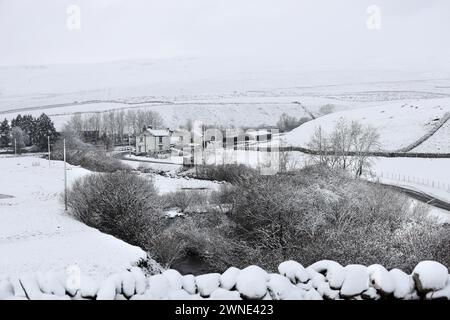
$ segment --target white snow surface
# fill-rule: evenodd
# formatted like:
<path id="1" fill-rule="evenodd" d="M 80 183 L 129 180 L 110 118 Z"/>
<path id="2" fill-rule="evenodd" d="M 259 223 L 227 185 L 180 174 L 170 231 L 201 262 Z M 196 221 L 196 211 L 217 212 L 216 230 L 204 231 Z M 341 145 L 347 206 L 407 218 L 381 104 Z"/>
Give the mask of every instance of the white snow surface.
<path id="1" fill-rule="evenodd" d="M 375 177 L 384 183 L 406 187 L 426 193 L 440 199 L 450 201 L 450 169 L 450 159 L 444 158 L 426 159 L 428 158 L 393 158 L 377 157 L 373 162 L 371 170 Z"/>
<path id="2" fill-rule="evenodd" d="M 394 284 L 394 291 L 393 293 L 395 298 L 401 299 L 405 298 L 407 295 L 412 293 L 414 289 L 414 281 L 412 277 L 401 270 L 396 268 L 391 270 L 390 269 L 389 273 L 391 276 L 392 280 Z"/>
<path id="3" fill-rule="evenodd" d="M 443 289 L 446 285 L 448 277 L 448 271 L 447 267 L 435 261 L 421 261 L 414 269 L 412 274 L 417 286 L 418 286 L 417 282 L 420 282 L 420 288 L 424 291 L 434 290 L 438 290 Z"/>
<path id="4" fill-rule="evenodd" d="M 441 99 L 435 99 L 410 101 L 384 102 L 377 106 L 370 107 L 337 112 L 321 117 L 306 123 L 297 128 L 286 135 L 286 140 L 289 145 L 306 147 L 310 140 L 316 128 L 321 127 L 326 133 L 330 133 L 338 121 L 342 119 L 349 121 L 355 120 L 360 122 L 365 125 L 369 125 L 376 128 L 380 136 L 380 146 L 382 150 L 386 150 L 393 151 L 410 145 L 426 134 L 432 127 L 435 120 L 443 117 L 445 113 L 450 111 L 450 98 L 445 98 Z M 446 139 L 442 137 L 444 140 L 438 142 L 444 146 Z"/>
<path id="5" fill-rule="evenodd" d="M 178 290 L 182 289 L 183 283 L 183 277 L 178 271 L 171 269 L 164 271 L 163 274 L 167 279 L 169 281 L 170 287 L 170 288 L 174 290 Z"/>
<path id="6" fill-rule="evenodd" d="M 223 288 L 227 290 L 231 290 L 236 284 L 236 280 L 238 275 L 240 271 L 241 270 L 235 267 L 229 267 L 220 277 L 220 284 L 221 288 Z"/>
<path id="7" fill-rule="evenodd" d="M 383 266 L 378 264 L 375 264 L 368 267 L 367 266 L 367 270 L 369 274 L 369 278 L 373 287 L 378 290 L 386 294 L 391 294 L 395 289 L 395 285 L 391 275 Z"/>
<path id="8" fill-rule="evenodd" d="M 342 287 L 340 291 L 342 296 L 350 297 L 355 296 L 360 294 L 369 288 L 369 274 L 366 266 L 359 265 L 347 265 L 345 268 L 346 275 Z"/>
<path id="9" fill-rule="evenodd" d="M 15 276 L 32 272 L 46 272 L 50 270 L 65 271 L 70 266 L 77 266 L 86 274 L 94 278 L 105 278 L 110 274 L 124 270 L 140 259 L 146 257 L 146 253 L 139 248 L 130 245 L 109 235 L 100 232 L 77 221 L 64 212 L 63 204 L 58 200 L 64 188 L 63 177 L 63 161 L 51 161 L 50 167 L 47 160 L 29 156 L 21 157 L 0 157 L 0 194 L 6 194 L 14 197 L 0 199 L 0 270 L 0 274 Z M 69 185 L 77 178 L 90 173 L 86 170 L 81 168 L 68 165 L 67 176 Z"/>
<path id="10" fill-rule="evenodd" d="M 212 300 L 241 300 L 240 293 L 237 291 L 231 291 L 221 288 L 217 288 L 216 290 L 211 293 L 210 298 Z"/>
<path id="11" fill-rule="evenodd" d="M 434 298 L 439 299 L 444 298 L 450 300 L 450 275 L 448 275 L 447 282 L 446 286 L 442 289 L 434 292 L 431 292 L 427 293 L 427 298 L 436 299 Z"/>
<path id="12" fill-rule="evenodd" d="M 251 266 L 239 271 L 236 286 L 231 289 L 219 287 L 221 274 L 205 274 L 195 277 L 191 275 L 181 276 L 176 270 L 168 270 L 158 275 L 144 275 L 140 269 L 134 268 L 116 273 L 103 280 L 99 281 L 85 274 L 80 273 L 81 281 L 64 282 L 65 288 L 60 287 L 65 274 L 50 271 L 46 273 L 32 273 L 16 278 L 5 275 L 0 276 L 0 299 L 72 299 L 123 300 L 174 299 L 181 300 L 204 299 L 237 300 L 243 298 L 247 299 L 278 300 L 318 300 L 325 299 L 340 300 L 344 299 L 359 300 L 366 299 L 377 300 L 382 297 L 409 300 L 450 298 L 450 277 L 445 267 L 434 261 L 424 261 L 418 264 L 415 270 L 422 278 L 413 281 L 413 277 L 398 269 L 387 271 L 382 265 L 372 265 L 367 267 L 360 265 L 349 265 L 343 268 L 345 272 L 345 278 L 341 290 L 331 288 L 327 277 L 323 274 L 336 269 L 339 264 L 328 261 L 321 261 L 306 269 L 310 278 L 308 282 L 293 284 L 289 278 L 279 273 L 269 273 L 256 266 Z M 424 288 L 421 283 L 428 284 Z M 418 295 L 421 290 L 424 294 Z M 140 285 L 140 280 L 144 280 Z"/>
<path id="13" fill-rule="evenodd" d="M 195 280 L 195 276 L 194 276 L 191 274 L 187 275 L 184 275 L 182 279 L 182 288 L 190 294 L 195 294 L 197 290 L 197 288 Z"/>
<path id="14" fill-rule="evenodd" d="M 207 297 L 211 295 L 218 287 L 219 289 L 220 281 L 219 283 L 220 274 L 218 273 L 212 273 L 208 274 L 200 275 L 196 277 L 196 281 L 197 287 L 199 292 L 202 297 Z"/>
<path id="15" fill-rule="evenodd" d="M 248 299 L 259 299 L 263 298 L 266 294 L 267 290 L 267 281 L 269 277 L 266 271 L 257 266 L 250 266 L 240 271 L 236 279 L 236 287 L 238 291 Z"/>
<path id="16" fill-rule="evenodd" d="M 302 265 L 295 261 L 286 261 L 282 263 L 281 263 L 278 268 L 279 273 L 287 277 L 293 284 L 300 282 L 306 282 L 309 278 L 308 272 L 306 270 Z"/>
<path id="17" fill-rule="evenodd" d="M 301 289 L 295 286 L 290 280 L 290 279 L 280 274 L 270 274 L 269 279 L 267 283 L 267 287 L 271 296 L 275 300 L 285 300 L 289 299 L 295 295 L 303 295 L 305 292 Z"/>
<path id="18" fill-rule="evenodd" d="M 438 153 L 450 153 L 450 121 L 447 121 L 443 126 L 428 139 L 417 147 L 412 150 L 412 152 L 422 152 L 427 153 L 425 152 Z"/>

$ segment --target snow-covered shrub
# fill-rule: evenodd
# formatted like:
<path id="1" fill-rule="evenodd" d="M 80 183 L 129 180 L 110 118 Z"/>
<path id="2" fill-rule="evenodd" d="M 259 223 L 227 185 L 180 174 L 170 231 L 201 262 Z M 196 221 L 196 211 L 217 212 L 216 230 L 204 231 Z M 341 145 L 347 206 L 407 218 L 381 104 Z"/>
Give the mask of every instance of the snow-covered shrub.
<path id="1" fill-rule="evenodd" d="M 164 207 L 168 209 L 169 208 L 177 208 L 181 210 L 181 212 L 188 212 L 192 210 L 194 211 L 199 208 L 203 208 L 207 205 L 208 201 L 208 194 L 202 191 L 188 190 L 179 190 L 181 191 L 172 192 L 162 195 L 163 199 Z"/>
<path id="2" fill-rule="evenodd" d="M 163 214 L 160 208 L 160 199 L 152 181 L 134 174 L 123 172 L 116 173 L 92 174 L 76 180 L 68 192 L 67 196 L 70 212 L 78 219 L 88 225 L 119 238 L 131 244 L 140 246 L 148 250 L 150 246 L 150 240 L 160 234 L 165 227 Z"/>
<path id="3" fill-rule="evenodd" d="M 217 228 L 212 231 L 205 244 L 212 261 L 211 265 L 222 271 L 231 266 L 241 268 L 251 264 L 259 265 L 270 271 L 275 271 L 281 262 L 292 259 L 308 264 L 322 259 L 326 257 L 342 264 L 360 263 L 365 265 L 380 264 L 387 268 L 400 268 L 409 272 L 421 260 L 434 259 L 446 265 L 450 264 L 449 237 L 448 226 L 437 224 L 427 218 L 426 211 L 420 215 L 411 212 L 411 203 L 405 196 L 390 189 L 354 178 L 346 173 L 315 166 L 279 175 L 250 177 L 233 186 L 234 191 L 226 190 L 226 203 L 231 210 L 227 214 L 227 228 Z M 344 279 L 337 279 L 331 286 L 338 290 Z M 219 266 L 220 261 L 228 262 Z M 244 254 L 235 255 L 236 251 Z M 342 276 L 342 271 L 336 270 Z"/>
<path id="4" fill-rule="evenodd" d="M 126 171 L 130 171 L 132 168 L 125 164 L 118 159 L 106 155 L 104 150 L 89 144 L 85 143 L 72 131 L 66 131 L 61 133 L 61 134 L 53 147 L 51 154 L 52 159 L 57 160 L 63 160 L 63 140 L 66 139 L 66 161 L 70 164 L 80 166 L 86 169 L 97 172 L 107 172 Z"/>
<path id="5" fill-rule="evenodd" d="M 216 181 L 223 181 L 228 182 L 233 184 L 237 184 L 247 179 L 258 175 L 257 170 L 251 168 L 245 165 L 241 164 L 225 164 L 223 165 L 205 165 L 197 167 L 195 177 L 200 179 L 204 179 Z"/>
<path id="6" fill-rule="evenodd" d="M 187 248 L 186 242 L 180 237 L 173 227 L 166 227 L 162 226 L 157 232 L 147 234 L 142 237 L 146 239 L 140 245 L 150 251 L 152 257 L 165 268 L 171 268 L 175 261 L 186 256 Z"/>

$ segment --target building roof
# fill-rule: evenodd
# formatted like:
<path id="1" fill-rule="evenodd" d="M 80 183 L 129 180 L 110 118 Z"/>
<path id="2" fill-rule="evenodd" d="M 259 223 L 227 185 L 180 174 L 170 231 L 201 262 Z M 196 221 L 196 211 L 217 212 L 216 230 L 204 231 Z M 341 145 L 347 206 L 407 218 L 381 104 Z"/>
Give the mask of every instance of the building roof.
<path id="1" fill-rule="evenodd" d="M 146 129 L 144 133 L 147 132 L 154 136 L 169 136 L 170 134 L 169 130 L 165 129 Z"/>
<path id="2" fill-rule="evenodd" d="M 272 132 L 265 129 L 262 129 L 258 130 L 254 130 L 254 131 L 252 130 L 246 133 L 247 135 L 251 136 L 255 136 L 268 135 L 272 133 Z"/>

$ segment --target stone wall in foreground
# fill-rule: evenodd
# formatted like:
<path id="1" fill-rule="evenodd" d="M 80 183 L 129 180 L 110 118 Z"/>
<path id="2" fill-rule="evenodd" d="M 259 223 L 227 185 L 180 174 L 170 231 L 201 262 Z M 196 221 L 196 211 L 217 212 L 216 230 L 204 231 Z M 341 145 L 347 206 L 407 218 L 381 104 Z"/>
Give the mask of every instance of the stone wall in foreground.
<path id="1" fill-rule="evenodd" d="M 222 274 L 212 273 L 198 276 L 188 275 L 183 276 L 175 270 L 166 270 L 162 274 L 146 276 L 141 269 L 135 267 L 120 273 L 112 275 L 100 282 L 82 274 L 61 274 L 53 272 L 10 278 L 0 275 L 0 299 L 95 299 L 99 300 L 128 299 L 174 299 L 178 300 L 197 299 L 216 299 L 220 300 L 239 299 L 275 299 L 316 300 L 327 299 L 331 300 L 348 299 L 450 299 L 450 277 L 448 267 L 433 261 L 423 261 L 418 264 L 410 275 L 396 268 L 388 271 L 382 265 L 372 265 L 367 267 L 362 265 L 352 265 L 342 266 L 336 262 L 324 259 L 306 268 L 294 261 L 287 261 L 280 264 L 277 273 L 269 273 L 257 266 L 250 266 L 242 270 L 232 267 Z"/>

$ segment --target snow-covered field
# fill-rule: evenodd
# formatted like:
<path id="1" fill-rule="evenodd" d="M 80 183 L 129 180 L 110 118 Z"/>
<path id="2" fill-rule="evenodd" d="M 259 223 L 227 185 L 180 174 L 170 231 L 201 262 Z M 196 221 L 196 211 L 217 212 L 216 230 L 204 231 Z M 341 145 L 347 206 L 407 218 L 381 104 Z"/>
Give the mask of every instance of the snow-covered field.
<path id="1" fill-rule="evenodd" d="M 150 173 L 142 173 L 142 176 L 152 179 L 157 189 L 160 194 L 179 191 L 185 189 L 219 190 L 220 183 L 212 181 L 195 179 L 186 177 L 176 176 L 175 174 L 181 167 L 181 165 L 173 165 L 163 164 L 156 162 L 142 162 L 126 160 L 120 160 L 124 163 L 131 166 L 132 168 L 136 169 L 141 166 L 155 170 L 161 170 L 174 175 L 172 176 L 166 176 Z M 138 159 L 140 158 L 149 159 L 145 157 L 134 157 Z"/>
<path id="2" fill-rule="evenodd" d="M 374 160 L 371 170 L 379 179 L 386 183 L 402 186 L 409 187 L 415 190 L 419 190 L 443 200 L 450 201 L 450 159 L 436 159 L 414 158 L 387 158 L 379 157 Z"/>
<path id="3" fill-rule="evenodd" d="M 130 245 L 109 235 L 102 233 L 75 220 L 64 212 L 64 208 L 59 199 L 64 188 L 63 177 L 63 161 L 51 161 L 50 168 L 47 160 L 29 156 L 22 157 L 0 157 L 0 194 L 12 196 L 0 199 L 0 274 L 16 275 L 33 272 L 45 272 L 49 270 L 63 270 L 72 265 L 78 265 L 83 272 L 95 278 L 102 278 L 109 274 L 123 270 L 139 260 L 146 257 L 145 253 L 139 248 Z M 68 165 L 67 173 L 69 184 L 77 178 L 90 173 L 84 169 Z"/>
<path id="4" fill-rule="evenodd" d="M 311 72 L 292 65 L 267 68 L 255 67 L 250 60 L 245 64 L 234 61 L 219 61 L 204 59 L 170 59 L 164 60 L 126 61 L 94 64 L 0 67 L 0 117 L 13 118 L 19 113 L 29 113 L 36 116 L 43 112 L 51 116 L 57 127 L 61 127 L 74 112 L 88 113 L 119 109 L 139 108 L 157 111 L 162 115 L 167 126 L 176 127 L 191 119 L 224 126 L 240 126 L 275 125 L 282 113 L 286 113 L 297 118 L 321 114 L 321 106 L 331 105 L 333 111 L 339 111 L 376 106 L 386 102 L 408 102 L 445 99 L 450 96 L 448 74 L 441 72 L 428 73 L 408 72 L 379 72 L 375 71 L 353 72 Z M 294 101 L 300 101 L 307 110 L 298 105 Z"/>
<path id="5" fill-rule="evenodd" d="M 364 108 L 333 113 L 319 118 L 304 124 L 286 135 L 286 140 L 289 145 L 306 147 L 312 136 L 316 128 L 320 127 L 329 134 L 340 119 L 345 119 L 349 121 L 356 120 L 366 125 L 370 125 L 377 128 L 380 138 L 381 149 L 385 150 L 394 151 L 406 147 L 419 139 L 432 129 L 435 124 L 444 116 L 446 112 L 450 112 L 450 98 L 444 98 L 440 99 L 418 100 L 407 103 L 403 101 L 399 102 L 389 102 L 379 103 L 380 106 Z M 436 137 L 434 143 L 439 145 L 444 146 L 449 139 L 443 133 Z M 427 149 L 434 152 L 439 152 L 439 150 Z"/>
<path id="6" fill-rule="evenodd" d="M 431 152 L 446 153 L 450 153 L 450 121 L 447 121 L 443 126 L 428 139 L 417 147 L 412 150 L 412 152 Z"/>

